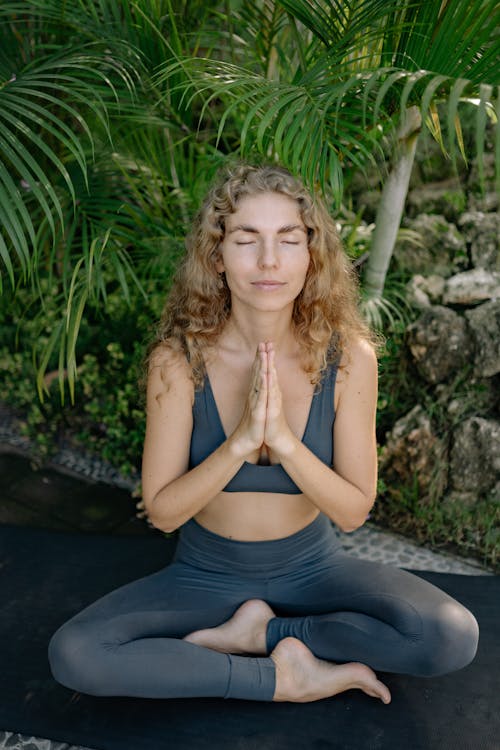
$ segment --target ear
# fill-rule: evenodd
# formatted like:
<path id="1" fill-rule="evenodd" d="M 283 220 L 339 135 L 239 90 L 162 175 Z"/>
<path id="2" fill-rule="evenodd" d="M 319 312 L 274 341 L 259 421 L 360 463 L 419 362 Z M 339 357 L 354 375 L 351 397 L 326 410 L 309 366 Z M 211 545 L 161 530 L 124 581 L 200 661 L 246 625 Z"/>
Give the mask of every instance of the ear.
<path id="1" fill-rule="evenodd" d="M 217 272 L 217 273 L 222 274 L 225 270 L 225 269 L 221 254 L 219 253 L 217 258 L 215 262 L 215 268 Z"/>

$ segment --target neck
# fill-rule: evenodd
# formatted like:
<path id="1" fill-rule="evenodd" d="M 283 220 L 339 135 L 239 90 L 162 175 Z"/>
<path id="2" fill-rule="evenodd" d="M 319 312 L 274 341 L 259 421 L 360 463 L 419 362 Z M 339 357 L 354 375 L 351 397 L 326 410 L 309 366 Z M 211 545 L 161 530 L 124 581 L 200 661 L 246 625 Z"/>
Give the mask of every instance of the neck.
<path id="1" fill-rule="evenodd" d="M 236 310 L 232 310 L 231 315 L 225 329 L 224 334 L 226 341 L 243 349 L 253 356 L 260 342 L 273 342 L 277 351 L 285 352 L 295 348 L 295 339 L 293 333 L 290 308 L 290 311 L 281 311 L 274 313 L 253 311 L 251 317 L 241 314 Z"/>

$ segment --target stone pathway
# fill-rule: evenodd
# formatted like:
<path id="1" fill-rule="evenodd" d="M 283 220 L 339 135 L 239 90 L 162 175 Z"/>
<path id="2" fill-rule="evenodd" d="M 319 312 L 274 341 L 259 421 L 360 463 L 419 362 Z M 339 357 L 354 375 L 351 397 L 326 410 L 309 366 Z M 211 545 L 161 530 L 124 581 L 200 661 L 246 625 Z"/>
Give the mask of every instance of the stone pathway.
<path id="1" fill-rule="evenodd" d="M 448 553 L 439 553 L 413 543 L 405 537 L 383 530 L 368 522 L 361 528 L 350 534 L 340 534 L 345 550 L 356 557 L 373 561 L 381 562 L 412 570 L 421 570 L 469 575 L 492 575 L 493 573 L 482 566 L 476 560 L 457 557 Z"/>
<path id="2" fill-rule="evenodd" d="M 68 745 L 67 743 L 56 742 L 51 740 L 25 736 L 17 733 L 5 732 L 0 732 L 0 749 L 17 750 L 93 750 L 79 746 Z"/>

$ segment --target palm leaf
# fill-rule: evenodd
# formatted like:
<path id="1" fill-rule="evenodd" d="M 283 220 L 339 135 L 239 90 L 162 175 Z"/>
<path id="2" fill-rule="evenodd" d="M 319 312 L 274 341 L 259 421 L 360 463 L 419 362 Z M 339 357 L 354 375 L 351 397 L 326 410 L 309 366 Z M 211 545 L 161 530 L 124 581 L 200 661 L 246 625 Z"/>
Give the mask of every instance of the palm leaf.
<path id="1" fill-rule="evenodd" d="M 462 151 L 458 110 L 464 97 L 476 95 L 479 109 L 477 151 L 480 158 L 484 148 L 484 112 L 492 105 L 477 70 L 477 61 L 481 60 L 481 73 L 491 75 L 490 87 L 497 80 L 500 71 L 492 65 L 497 32 L 498 11 L 494 0 L 468 0 L 459 7 L 456 0 L 441 5 L 397 0 L 362 0 L 348 4 L 325 0 L 312 4 L 303 0 L 278 0 L 288 13 L 309 29 L 324 47 L 306 72 L 290 71 L 285 81 L 282 69 L 278 80 L 272 80 L 252 69 L 220 61 L 184 58 L 162 69 L 158 77 L 164 84 L 170 80 L 173 72 L 182 69 L 186 77 L 180 87 L 189 106 L 198 96 L 204 100 L 201 117 L 219 100 L 225 103 L 220 115 L 219 138 L 226 128 L 239 120 L 241 124 L 241 151 L 246 154 L 255 149 L 268 155 L 270 146 L 280 159 L 314 182 L 321 176 L 323 187 L 336 181 L 337 163 L 353 163 L 362 168 L 373 156 L 382 132 L 395 128 L 408 106 L 416 104 L 421 107 L 424 121 L 428 122 L 427 112 L 443 100 L 448 106 L 447 118 L 454 126 L 448 129 L 448 150 L 455 159 L 457 133 L 458 147 Z M 392 44 L 392 53 L 389 57 L 388 38 Z M 391 65 L 379 66 L 382 60 L 389 61 Z M 316 171 L 311 166 L 312 160 L 317 160 Z"/>
<path id="2" fill-rule="evenodd" d="M 97 122 L 104 134 L 108 128 L 105 102 L 95 82 L 99 80 L 106 97 L 115 97 L 116 93 L 108 74 L 110 68 L 115 75 L 123 68 L 115 62 L 110 64 L 102 58 L 74 52 L 65 56 L 60 53 L 29 66 L 0 87 L 0 153 L 2 160 L 0 171 L 0 183 L 4 188 L 0 193 L 4 218 L 2 230 L 3 236 L 2 255 L 11 283 L 15 283 L 15 267 L 9 254 L 10 246 L 18 258 L 23 276 L 29 275 L 32 267 L 28 248 L 34 244 L 36 239 L 32 224 L 33 208 L 28 213 L 26 200 L 33 198 L 42 217 L 48 224 L 53 243 L 56 237 L 56 224 L 64 226 L 64 211 L 60 189 L 55 187 L 54 173 L 58 175 L 66 187 L 64 191 L 74 204 L 76 197 L 73 181 L 66 165 L 68 160 L 75 163 L 86 181 L 89 148 L 93 148 L 92 130 Z M 131 80 L 125 68 L 121 81 L 130 90 Z M 20 184 L 24 185 L 25 195 L 18 190 Z"/>

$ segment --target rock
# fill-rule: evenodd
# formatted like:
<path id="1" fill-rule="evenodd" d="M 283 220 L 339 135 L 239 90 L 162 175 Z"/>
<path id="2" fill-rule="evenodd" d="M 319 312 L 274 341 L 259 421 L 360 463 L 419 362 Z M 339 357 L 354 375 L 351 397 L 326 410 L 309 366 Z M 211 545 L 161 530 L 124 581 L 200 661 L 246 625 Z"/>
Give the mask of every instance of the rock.
<path id="1" fill-rule="evenodd" d="M 421 289 L 417 287 L 409 287 L 407 290 L 407 300 L 410 305 L 418 309 L 425 309 L 431 306 L 430 300 L 427 294 Z"/>
<path id="2" fill-rule="evenodd" d="M 421 406 L 417 405 L 407 414 L 398 420 L 388 435 L 380 457 L 380 468 L 386 482 L 393 482 L 402 483 L 410 487 L 417 481 L 420 494 L 424 495 L 431 490 L 439 495 L 444 488 L 447 476 L 447 453 L 445 444 L 433 433 L 430 418 Z"/>
<path id="3" fill-rule="evenodd" d="M 467 189 L 469 193 L 475 193 L 479 195 L 494 189 L 495 185 L 495 173 L 496 169 L 495 164 L 495 154 L 491 151 L 484 153 L 482 158 L 483 164 L 484 190 L 481 182 L 478 166 L 478 158 L 475 158 L 472 163 L 467 182 Z"/>
<path id="4" fill-rule="evenodd" d="M 428 309 L 413 323 L 406 330 L 408 344 L 418 369 L 423 378 L 432 384 L 439 383 L 465 365 L 469 359 L 472 352 L 472 346 L 468 333 L 465 319 L 450 309 L 442 306 L 433 306 Z"/>
<path id="5" fill-rule="evenodd" d="M 484 303 L 475 309 L 464 312 L 475 343 L 475 372 L 481 377 L 491 377 L 500 372 L 500 299 Z"/>
<path id="6" fill-rule="evenodd" d="M 496 270 L 500 270 L 500 241 L 500 215 L 496 213 L 486 213 L 479 211 L 468 211 L 461 216 L 458 222 L 463 235 L 470 246 L 471 259 L 474 267 Z"/>
<path id="7" fill-rule="evenodd" d="M 414 275 L 407 285 L 407 299 L 409 303 L 415 307 L 423 309 L 429 307 L 433 304 L 441 302 L 445 283 L 444 278 L 437 275 L 433 275 L 425 277 L 421 275 Z"/>
<path id="8" fill-rule="evenodd" d="M 441 276 L 434 274 L 424 278 L 422 285 L 429 297 L 432 302 L 437 304 L 441 301 L 444 289 L 445 279 Z"/>
<path id="9" fill-rule="evenodd" d="M 478 498 L 476 492 L 451 491 L 444 496 L 443 501 L 447 504 L 452 505 L 456 505 L 461 508 L 468 508 L 473 507 L 476 503 Z"/>
<path id="10" fill-rule="evenodd" d="M 494 487 L 492 489 L 490 493 L 491 498 L 497 503 L 500 504 L 500 478 L 496 483 Z"/>
<path id="11" fill-rule="evenodd" d="M 465 240 L 455 225 L 448 222 L 444 216 L 435 214 L 422 214 L 413 219 L 405 220 L 405 227 L 417 233 L 419 240 L 418 247 L 415 242 L 408 239 L 402 239 L 397 242 L 394 253 L 396 259 L 403 268 L 413 273 L 420 274 L 437 274 L 445 277 L 457 271 L 467 268 L 469 264 Z"/>
<path id="12" fill-rule="evenodd" d="M 500 421 L 475 416 L 465 420 L 454 432 L 450 460 L 450 484 L 453 489 L 460 492 L 474 492 L 477 499 L 491 492 L 497 485 L 500 475 Z"/>
<path id="13" fill-rule="evenodd" d="M 455 178 L 444 182 L 432 183 L 418 187 L 409 191 L 407 199 L 407 214 L 411 216 L 426 213 L 431 213 L 442 214 L 448 221 L 455 221 L 458 217 L 466 208 L 466 196 L 459 182 Z"/>
<path id="14" fill-rule="evenodd" d="M 498 192 L 494 191 L 492 192 L 486 192 L 483 194 L 477 194 L 471 193 L 468 195 L 467 208 L 471 211 L 476 211 L 485 212 L 485 213 L 498 211 L 500 204 Z"/>
<path id="15" fill-rule="evenodd" d="M 417 276 L 413 276 L 406 286 L 406 294 L 405 296 L 408 303 L 413 307 L 419 309 L 424 309 L 431 306 L 431 302 L 428 294 L 424 291 L 419 283 L 419 280 L 425 278 L 417 274 Z"/>
<path id="16" fill-rule="evenodd" d="M 482 268 L 476 268 L 474 269 L 457 274 L 446 280 L 444 289 L 443 300 L 443 304 L 450 304 L 471 305 L 494 298 L 500 298 L 500 272 L 488 271 Z"/>

